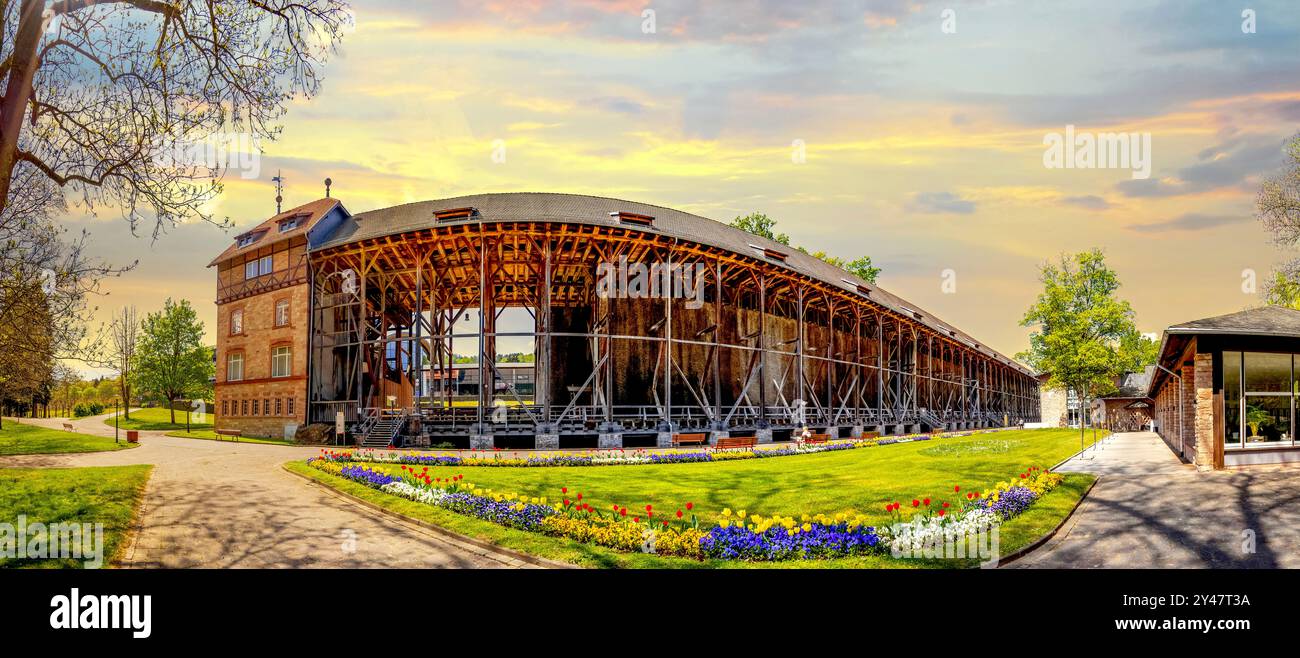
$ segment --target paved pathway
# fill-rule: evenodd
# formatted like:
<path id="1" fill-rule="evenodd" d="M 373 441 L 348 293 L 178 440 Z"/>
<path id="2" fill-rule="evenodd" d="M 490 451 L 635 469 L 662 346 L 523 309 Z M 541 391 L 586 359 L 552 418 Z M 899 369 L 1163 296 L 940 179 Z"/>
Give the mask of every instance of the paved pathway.
<path id="1" fill-rule="evenodd" d="M 1082 568 L 1300 568 L 1300 469 L 1293 465 L 1198 473 L 1193 466 L 1183 464 L 1156 434 L 1149 432 L 1119 433 L 1104 441 L 1101 448 L 1071 460 L 1057 470 L 1099 474 L 1099 481 L 1066 525 L 1050 542 L 1009 566 L 1015 567 Z M 1247 549 L 1253 536 L 1253 552 Z"/>
<path id="2" fill-rule="evenodd" d="M 384 516 L 342 498 L 280 468 L 284 462 L 309 457 L 319 449 L 165 437 L 163 432 L 141 432 L 141 447 L 121 451 L 59 455 L 31 455 L 0 458 L 0 467 L 64 467 L 151 464 L 155 466 L 144 497 L 140 530 L 123 558 L 126 567 L 308 567 L 457 568 L 530 566 L 506 554 L 456 540 Z M 78 432 L 112 437 L 114 428 L 102 422 L 107 415 L 71 421 Z M 61 429 L 64 419 L 24 419 L 20 422 Z"/>

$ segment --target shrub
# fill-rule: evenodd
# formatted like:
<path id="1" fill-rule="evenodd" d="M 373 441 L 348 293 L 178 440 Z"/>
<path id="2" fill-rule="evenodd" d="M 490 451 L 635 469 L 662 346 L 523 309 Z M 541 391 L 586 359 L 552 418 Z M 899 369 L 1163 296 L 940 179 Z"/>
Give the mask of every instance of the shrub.
<path id="1" fill-rule="evenodd" d="M 79 418 L 89 416 L 95 416 L 104 413 L 105 408 L 103 404 L 95 402 L 96 403 L 79 403 L 73 407 L 73 416 Z"/>

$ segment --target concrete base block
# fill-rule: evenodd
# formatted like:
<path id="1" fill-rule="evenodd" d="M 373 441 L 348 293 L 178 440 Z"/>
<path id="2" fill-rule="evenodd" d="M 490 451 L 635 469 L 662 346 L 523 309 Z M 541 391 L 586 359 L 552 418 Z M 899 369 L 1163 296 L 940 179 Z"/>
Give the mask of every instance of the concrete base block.
<path id="1" fill-rule="evenodd" d="M 672 447 L 672 442 L 673 432 L 657 432 L 656 446 L 660 448 L 665 448 Z"/>
<path id="2" fill-rule="evenodd" d="M 864 427 L 860 425 L 856 425 L 851 427 L 850 434 L 850 438 L 856 439 L 860 439 L 864 433 Z"/>
<path id="3" fill-rule="evenodd" d="M 550 450 L 559 448 L 559 434 L 537 434 L 535 437 L 535 448 L 539 450 Z"/>
<path id="4" fill-rule="evenodd" d="M 721 438 L 725 438 L 729 437 L 729 431 L 719 431 L 715 430 L 709 432 L 708 441 L 709 445 L 716 445 L 717 439 Z"/>
<path id="5" fill-rule="evenodd" d="M 620 431 L 615 433 L 600 433 L 598 436 L 598 449 L 619 449 L 623 448 L 623 435 Z"/>
<path id="6" fill-rule="evenodd" d="M 773 432 L 770 428 L 756 429 L 755 434 L 758 444 L 773 443 Z"/>
<path id="7" fill-rule="evenodd" d="M 494 436 L 490 434 L 475 434 L 470 436 L 470 448 L 476 450 L 491 450 L 494 446 Z"/>

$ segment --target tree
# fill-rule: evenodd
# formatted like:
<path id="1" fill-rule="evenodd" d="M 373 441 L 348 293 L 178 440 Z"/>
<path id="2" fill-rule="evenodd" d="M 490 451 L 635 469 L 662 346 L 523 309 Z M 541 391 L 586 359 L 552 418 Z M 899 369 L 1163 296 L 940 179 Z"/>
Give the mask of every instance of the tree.
<path id="1" fill-rule="evenodd" d="M 745 216 L 738 216 L 729 225 L 755 235 L 769 239 L 784 245 L 789 245 L 789 236 L 783 233 L 778 234 L 773 231 L 777 222 L 761 212 L 755 212 Z"/>
<path id="2" fill-rule="evenodd" d="M 1136 357 L 1130 357 L 1126 364 L 1122 346 L 1129 340 L 1129 354 L 1137 348 L 1132 337 L 1137 335 L 1131 305 L 1116 296 L 1120 283 L 1117 274 L 1106 265 L 1104 254 L 1098 249 L 1071 255 L 1062 255 L 1058 264 L 1044 263 L 1039 271 L 1043 290 L 1021 320 L 1022 326 L 1037 327 L 1030 335 L 1030 350 L 1016 356 L 1036 370 L 1048 374 L 1047 387 L 1073 389 L 1079 397 L 1082 411 L 1090 397 L 1115 390 L 1114 380 Z"/>
<path id="3" fill-rule="evenodd" d="M 870 256 L 863 256 L 850 262 L 843 268 L 851 273 L 872 284 L 876 284 L 877 276 L 881 273 L 881 268 L 873 266 L 872 260 Z"/>
<path id="4" fill-rule="evenodd" d="M 184 146 L 208 144 L 232 133 L 255 140 L 276 138 L 287 104 L 298 95 L 310 97 L 319 91 L 321 68 L 353 20 L 344 0 L 5 0 L 0 5 L 0 193 L 0 214 L 14 196 L 14 182 L 22 177 L 39 177 L 79 196 L 87 206 L 105 203 L 118 207 L 134 229 L 139 219 L 152 218 L 155 236 L 166 225 L 191 217 L 214 221 L 203 205 L 220 192 L 225 165 L 210 158 L 174 157 Z"/>
<path id="5" fill-rule="evenodd" d="M 1120 339 L 1118 350 L 1119 372 L 1142 372 L 1146 367 L 1157 363 L 1159 346 L 1158 342 L 1134 330 L 1123 335 Z"/>
<path id="6" fill-rule="evenodd" d="M 168 297 L 161 312 L 148 314 L 143 323 L 137 346 L 137 363 L 135 367 L 136 386 L 141 390 L 168 401 L 171 412 L 171 422 L 175 425 L 174 401 L 187 397 L 205 394 L 214 371 L 212 350 L 203 344 L 204 327 L 187 299 L 176 303 Z"/>
<path id="7" fill-rule="evenodd" d="M 134 373 L 140 324 L 135 306 L 129 306 L 122 309 L 120 313 L 114 317 L 109 329 L 110 338 L 109 353 L 111 366 L 118 374 L 118 392 L 123 405 L 123 415 L 128 421 L 131 396 L 131 378 Z"/>
<path id="8" fill-rule="evenodd" d="M 1263 183 L 1256 199 L 1256 217 L 1271 235 L 1273 242 L 1279 246 L 1293 250 L 1300 245 L 1300 133 L 1291 138 L 1286 150 L 1289 162 L 1282 174 Z M 1295 257 L 1278 267 L 1266 281 L 1264 292 L 1268 303 L 1300 308 L 1300 257 Z"/>
<path id="9" fill-rule="evenodd" d="M 830 255 L 823 251 L 810 252 L 801 246 L 796 248 L 800 251 L 851 273 L 874 285 L 881 269 L 873 266 L 870 256 L 864 256 L 847 263 L 843 258 Z M 749 215 L 736 217 L 729 225 L 755 235 L 769 239 L 784 245 L 789 245 L 789 236 L 783 233 L 774 233 L 776 222 L 761 212 L 754 212 Z"/>

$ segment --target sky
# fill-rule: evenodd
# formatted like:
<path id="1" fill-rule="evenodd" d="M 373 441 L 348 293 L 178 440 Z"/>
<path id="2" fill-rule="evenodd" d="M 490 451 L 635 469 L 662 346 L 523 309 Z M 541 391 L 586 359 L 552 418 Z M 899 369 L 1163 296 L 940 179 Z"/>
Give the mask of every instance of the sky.
<path id="1" fill-rule="evenodd" d="M 1029 330 L 1019 322 L 1039 291 L 1038 268 L 1063 253 L 1101 247 L 1123 283 L 1120 296 L 1133 303 L 1140 331 L 1156 333 L 1177 322 L 1241 310 L 1263 302 L 1246 283 L 1294 255 L 1273 245 L 1253 214 L 1260 183 L 1283 170 L 1286 144 L 1300 121 L 1300 14 L 1290 2 L 1007 2 L 573 1 L 411 2 L 354 0 L 355 25 L 325 69 L 322 93 L 290 102 L 279 140 L 263 144 L 255 167 L 227 176 L 225 192 L 210 208 L 237 227 L 229 231 L 199 222 L 172 227 L 155 241 L 145 230 L 135 237 L 115 213 L 70 210 L 65 223 L 91 233 L 91 252 L 117 264 L 138 260 L 136 269 L 103 285 L 107 294 L 92 301 L 101 319 L 127 303 L 153 312 L 167 296 L 192 300 L 214 336 L 215 271 L 205 266 L 240 231 L 274 214 L 274 174 L 283 173 L 286 208 L 323 196 L 323 178 L 333 178 L 333 193 L 353 213 L 413 201 L 484 192 L 540 191 L 591 194 L 664 205 L 722 221 L 759 210 L 796 244 L 848 259 L 868 254 L 881 269 L 879 284 L 1009 356 L 1026 349 Z M 1048 147 L 1068 132 L 1076 164 L 1087 164 L 1084 139 L 1112 134 L 1133 138 L 1129 166 L 1049 168 Z"/>

